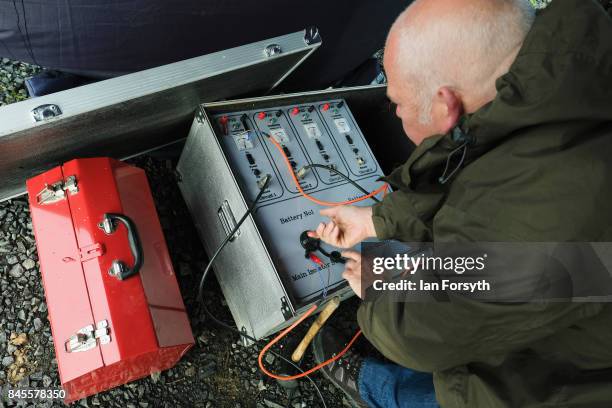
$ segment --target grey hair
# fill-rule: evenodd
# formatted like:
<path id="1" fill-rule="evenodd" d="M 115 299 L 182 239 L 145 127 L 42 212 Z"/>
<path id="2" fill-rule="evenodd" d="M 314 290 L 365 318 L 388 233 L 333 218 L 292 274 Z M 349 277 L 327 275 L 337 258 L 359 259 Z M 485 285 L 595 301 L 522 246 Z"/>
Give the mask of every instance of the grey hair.
<path id="1" fill-rule="evenodd" d="M 535 13 L 528 0 L 490 0 L 479 6 L 464 7 L 453 12 L 452 19 L 444 16 L 415 24 L 407 24 L 404 20 L 410 13 L 413 6 L 421 2 L 430 0 L 415 0 L 398 18 L 391 29 L 397 31 L 398 41 L 397 63 L 400 70 L 414 87 L 419 114 L 419 122 L 425 124 L 430 123 L 433 98 L 440 86 L 447 86 L 479 95 L 488 92 L 495 83 L 487 80 L 496 72 L 512 50 L 521 44 L 533 24 Z"/>

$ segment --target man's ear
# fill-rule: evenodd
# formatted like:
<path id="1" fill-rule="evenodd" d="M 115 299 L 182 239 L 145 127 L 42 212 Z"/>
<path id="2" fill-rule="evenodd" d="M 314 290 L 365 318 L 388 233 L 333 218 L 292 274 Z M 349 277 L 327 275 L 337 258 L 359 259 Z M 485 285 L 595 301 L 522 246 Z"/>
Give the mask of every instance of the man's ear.
<path id="1" fill-rule="evenodd" d="M 440 132 L 441 134 L 445 134 L 455 127 L 464 111 L 463 103 L 460 94 L 455 90 L 449 87 L 443 86 L 438 89 L 436 96 L 438 108 L 438 116 L 437 120 Z"/>

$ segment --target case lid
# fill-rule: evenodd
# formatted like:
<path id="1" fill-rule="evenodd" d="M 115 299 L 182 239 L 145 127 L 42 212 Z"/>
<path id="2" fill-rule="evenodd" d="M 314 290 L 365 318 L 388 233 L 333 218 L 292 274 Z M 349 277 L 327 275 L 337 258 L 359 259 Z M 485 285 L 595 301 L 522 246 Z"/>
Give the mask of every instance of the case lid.
<path id="1" fill-rule="evenodd" d="M 188 129 L 198 104 L 251 93 L 268 91 L 274 88 L 320 45 L 321 41 L 317 28 L 310 29 L 206 55 L 20 102 L 0 108 L 0 201 L 24 193 L 27 178 L 77 157 L 107 156 L 122 159 L 153 149 L 186 137 Z"/>

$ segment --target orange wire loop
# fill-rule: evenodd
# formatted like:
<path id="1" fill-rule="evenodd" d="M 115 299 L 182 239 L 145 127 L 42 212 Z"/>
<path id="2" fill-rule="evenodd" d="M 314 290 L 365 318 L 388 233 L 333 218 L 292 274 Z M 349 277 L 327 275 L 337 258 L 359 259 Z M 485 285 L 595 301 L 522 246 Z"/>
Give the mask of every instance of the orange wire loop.
<path id="1" fill-rule="evenodd" d="M 339 353 L 325 361 L 315 366 L 310 369 L 299 374 L 288 376 L 282 375 L 278 375 L 267 370 L 263 363 L 263 358 L 268 350 L 290 332 L 317 309 L 317 305 L 313 305 L 310 309 L 305 312 L 297 321 L 283 331 L 265 346 L 261 350 L 258 357 L 258 363 L 259 367 L 264 374 L 281 381 L 287 381 L 302 378 L 318 370 L 343 356 L 350 348 L 361 334 L 361 330 L 358 330 L 348 344 Z"/>
<path id="2" fill-rule="evenodd" d="M 388 184 L 385 184 L 367 195 L 350 200 L 341 202 L 331 202 L 319 200 L 306 193 L 302 188 L 288 158 L 284 152 L 280 144 L 271 135 L 263 134 L 275 145 L 282 157 L 298 190 L 304 198 L 323 206 L 334 206 L 347 205 L 367 199 L 377 195 L 382 192 L 386 195 Z"/>

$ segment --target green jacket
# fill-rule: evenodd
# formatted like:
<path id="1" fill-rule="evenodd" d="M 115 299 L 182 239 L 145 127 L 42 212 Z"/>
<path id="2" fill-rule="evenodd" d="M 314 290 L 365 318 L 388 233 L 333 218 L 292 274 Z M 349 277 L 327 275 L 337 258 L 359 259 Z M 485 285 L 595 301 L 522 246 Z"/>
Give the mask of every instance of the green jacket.
<path id="1" fill-rule="evenodd" d="M 438 242 L 502 241 L 538 242 L 593 241 L 612 242 L 612 20 L 595 0 L 554 0 L 548 8 L 540 11 L 510 71 L 498 79 L 496 99 L 462 121 L 461 130 L 472 142 L 467 148 L 465 161 L 447 183 L 438 182 L 449 154 L 463 143 L 451 134 L 430 137 L 417 147 L 406 163 L 387 178 L 396 190 L 373 208 L 373 219 L 378 238 Z M 443 408 L 551 407 L 612 408 L 612 303 L 533 303 L 515 304 L 483 303 L 456 296 L 449 302 L 397 303 L 382 295 L 373 302 L 362 302 L 357 318 L 366 337 L 389 359 L 416 370 L 433 372 L 438 401 Z M 461 155 L 453 155 L 451 169 Z"/>

